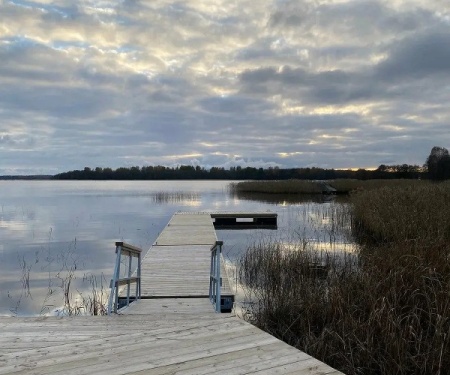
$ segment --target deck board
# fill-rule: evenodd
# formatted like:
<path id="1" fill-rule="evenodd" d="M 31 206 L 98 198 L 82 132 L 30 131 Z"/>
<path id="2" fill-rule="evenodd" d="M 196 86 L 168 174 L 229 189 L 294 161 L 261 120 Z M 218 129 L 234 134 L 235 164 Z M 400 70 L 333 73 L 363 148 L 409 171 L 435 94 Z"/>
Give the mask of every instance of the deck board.
<path id="1" fill-rule="evenodd" d="M 187 309 L 180 314 L 176 303 L 165 301 L 173 306 L 164 314 L 142 314 L 146 308 L 158 301 L 138 301 L 144 308 L 135 315 L 123 315 L 107 317 L 86 317 L 48 318 L 43 321 L 38 318 L 0 318 L 3 333 L 7 334 L 13 342 L 22 341 L 22 348 L 14 348 L 8 353 L 3 350 L 9 343 L 0 343 L 0 374 L 126 374 L 144 372 L 148 374 L 208 374 L 212 372 L 222 374 L 242 374 L 264 371 L 269 374 L 292 372 L 299 374 L 339 374 L 339 372 L 275 338 L 244 321 L 230 315 L 210 313 L 206 315 L 190 314 Z M 77 336 L 77 341 L 68 340 L 64 343 L 52 341 L 55 335 L 54 329 Z M 33 332 L 36 338 L 43 344 L 38 348 L 29 341 L 29 332 Z"/>
<path id="2" fill-rule="evenodd" d="M 146 299 L 142 299 L 121 310 L 119 314 L 106 317 L 64 317 L 15 318 L 0 317 L 0 375 L 45 375 L 49 374 L 72 375 L 97 374 L 101 375 L 142 374 L 160 375 L 165 374 L 197 375 L 214 373 L 227 375 L 254 373 L 281 374 L 288 373 L 317 375 L 322 374 L 339 375 L 339 372 L 229 313 L 215 313 L 208 297 L 209 286 L 210 249 L 217 239 L 210 214 L 183 214 L 175 214 L 142 261 L 142 293 Z M 232 294 L 222 261 L 223 294 Z"/>
<path id="3" fill-rule="evenodd" d="M 188 245 L 184 246 L 152 246 L 142 261 L 142 268 L 141 272 L 142 276 L 141 286 L 143 298 L 148 298 L 161 296 L 182 297 L 205 297 L 209 295 L 210 262 L 210 251 L 211 245 Z M 222 294 L 227 295 L 233 294 L 227 277 L 223 277 Z M 226 275 L 224 266 L 222 261 L 222 275 Z"/>
<path id="4" fill-rule="evenodd" d="M 217 237 L 210 213 L 176 213 L 172 217 L 142 261 L 142 273 L 141 290 L 142 298 L 169 297 L 197 297 L 202 298 L 209 295 L 211 248 L 216 242 Z M 222 261 L 222 286 L 221 291 L 222 295 L 233 295 Z"/>

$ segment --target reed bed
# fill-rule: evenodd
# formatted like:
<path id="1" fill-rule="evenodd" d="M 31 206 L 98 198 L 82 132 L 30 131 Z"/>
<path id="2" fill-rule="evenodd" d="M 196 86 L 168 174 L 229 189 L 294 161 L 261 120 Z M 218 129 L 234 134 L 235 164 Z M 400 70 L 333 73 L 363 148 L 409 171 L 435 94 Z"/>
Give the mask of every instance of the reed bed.
<path id="1" fill-rule="evenodd" d="M 379 244 L 388 242 L 401 243 L 405 241 L 415 241 L 426 246 L 430 244 L 444 244 L 450 240 L 450 184 L 427 183 L 411 185 L 403 187 L 384 187 L 375 191 L 364 191 L 354 195 L 351 200 L 354 232 L 361 240 L 374 242 Z"/>
<path id="2" fill-rule="evenodd" d="M 292 180 L 249 181 L 245 181 L 231 184 L 230 188 L 232 193 L 254 193 L 277 194 L 318 194 L 322 193 L 322 188 L 320 184 L 316 182 L 307 180 L 302 180 L 290 179 Z"/>
<path id="3" fill-rule="evenodd" d="M 360 250 L 358 254 L 319 253 L 305 243 L 290 251 L 280 243 L 261 243 L 250 247 L 240 261 L 240 280 L 252 301 L 246 318 L 263 329 L 347 374 L 447 374 L 450 367 L 450 188 L 450 184 L 418 184 L 402 187 L 387 187 L 359 192 L 351 197 L 351 225 L 360 242 Z"/>
<path id="4" fill-rule="evenodd" d="M 324 190 L 324 183 L 336 189 L 336 194 L 348 194 L 355 191 L 372 190 L 387 187 L 407 188 L 411 186 L 428 186 L 434 183 L 430 181 L 426 180 L 398 179 L 376 179 L 368 180 L 346 179 L 340 179 L 325 181 L 300 180 L 293 179 L 289 180 L 252 181 L 246 181 L 230 184 L 231 192 L 236 193 L 288 194 L 322 194 Z"/>
<path id="5" fill-rule="evenodd" d="M 180 191 L 176 192 L 170 192 L 160 191 L 152 195 L 153 202 L 157 204 L 177 203 L 184 202 L 189 202 L 198 201 L 200 198 L 200 194 L 193 192 L 184 192 Z"/>
<path id="6" fill-rule="evenodd" d="M 24 256 L 19 257 L 22 274 L 21 278 L 22 288 L 21 292 L 10 312 L 15 315 L 22 314 L 21 305 L 27 303 L 26 299 L 37 300 L 36 311 L 39 315 L 71 316 L 82 315 L 106 315 L 110 289 L 103 274 L 99 275 L 83 272 L 82 269 L 85 265 L 85 260 L 79 256 L 76 239 L 69 243 L 67 249 L 52 254 L 49 247 L 46 253 L 35 252 L 35 258 L 31 261 Z M 32 295 L 32 290 L 39 290 L 39 275 L 43 269 L 48 270 L 48 274 L 45 287 L 45 295 L 40 294 L 41 300 Z"/>
<path id="7" fill-rule="evenodd" d="M 417 186 L 428 185 L 433 184 L 427 180 L 399 179 L 374 179 L 368 180 L 346 179 L 337 179 L 328 181 L 328 184 L 337 190 L 338 193 L 343 194 L 347 194 L 355 191 L 370 190 L 379 189 L 384 187 L 388 187 L 407 188 L 411 186 Z"/>

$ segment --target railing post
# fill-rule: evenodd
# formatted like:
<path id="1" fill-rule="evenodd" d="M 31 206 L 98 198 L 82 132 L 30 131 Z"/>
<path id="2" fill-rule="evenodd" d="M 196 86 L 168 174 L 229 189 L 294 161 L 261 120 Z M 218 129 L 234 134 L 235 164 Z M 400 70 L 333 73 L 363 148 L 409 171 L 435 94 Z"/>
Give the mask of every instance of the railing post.
<path id="1" fill-rule="evenodd" d="M 210 275 L 209 296 L 211 303 L 215 304 L 215 311 L 219 313 L 221 312 L 221 258 L 221 254 L 223 242 L 221 241 L 216 241 L 215 245 L 211 249 Z"/>
<path id="2" fill-rule="evenodd" d="M 127 288 L 126 301 L 128 307 L 130 303 L 131 285 L 132 281 L 136 283 L 136 289 L 135 300 L 140 299 L 141 297 L 141 249 L 125 243 L 123 242 L 116 242 L 116 261 L 112 280 L 111 281 L 111 290 L 108 305 L 108 314 L 109 316 L 112 312 L 117 313 L 119 302 L 119 286 L 126 284 Z M 120 266 L 122 253 L 129 257 L 127 276 L 124 278 L 120 278 Z M 138 259 L 137 271 L 137 276 L 132 278 L 132 259 L 134 256 Z"/>
<path id="3" fill-rule="evenodd" d="M 219 246 L 216 249 L 216 294 L 216 312 L 219 313 L 221 312 L 221 267 L 220 262 L 222 246 L 220 242 L 215 244 Z"/>
<path id="4" fill-rule="evenodd" d="M 130 251 L 128 254 L 129 255 L 128 272 L 128 279 L 132 278 L 131 277 L 131 273 L 132 257 L 131 252 Z M 127 287 L 127 306 L 129 306 L 130 300 L 130 292 L 131 284 L 130 280 L 128 280 Z"/>
<path id="5" fill-rule="evenodd" d="M 213 299 L 214 283 L 214 272 L 215 268 L 214 263 L 215 258 L 214 253 L 214 246 L 211 250 L 210 267 L 210 275 L 209 294 L 209 298 L 211 303 L 214 303 Z"/>
<path id="6" fill-rule="evenodd" d="M 118 295 L 118 281 L 120 277 L 120 273 L 121 251 L 121 246 L 117 244 L 116 249 L 116 261 L 114 271 L 113 278 L 111 281 L 111 291 L 108 306 L 108 315 L 110 315 L 113 311 L 117 313 Z M 113 304 L 114 302 L 114 306 L 113 308 Z"/>
<path id="7" fill-rule="evenodd" d="M 136 295 L 136 300 L 141 298 L 141 253 L 139 253 L 137 258 L 138 260 L 137 270 L 137 274 L 138 280 L 136 284 L 136 292 L 135 297 Z"/>

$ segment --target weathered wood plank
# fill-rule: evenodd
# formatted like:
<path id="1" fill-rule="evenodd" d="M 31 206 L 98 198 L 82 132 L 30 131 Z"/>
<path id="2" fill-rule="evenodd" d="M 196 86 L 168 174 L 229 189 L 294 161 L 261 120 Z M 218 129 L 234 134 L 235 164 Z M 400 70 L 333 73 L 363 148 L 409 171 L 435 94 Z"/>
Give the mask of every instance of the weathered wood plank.
<path id="1" fill-rule="evenodd" d="M 164 301 L 174 307 L 168 314 L 142 315 L 122 315 L 117 317 L 75 318 L 22 319 L 17 318 L 6 322 L 16 322 L 4 331 L 9 335 L 16 334 L 16 339 L 29 338 L 29 329 L 33 328 L 37 338 L 50 338 L 56 334 L 58 328 L 67 335 L 70 331 L 82 341 L 62 343 L 43 343 L 42 347 L 21 348 L 13 353 L 6 353 L 2 350 L 8 343 L 0 344 L 0 374 L 116 374 L 144 372 L 150 374 L 176 373 L 183 374 L 204 374 L 208 373 L 239 374 L 267 370 L 267 373 L 283 373 L 287 371 L 302 374 L 340 374 L 331 368 L 239 319 L 222 314 L 196 315 L 181 313 L 177 310 L 178 302 Z M 87 334 L 91 329 L 95 327 L 91 337 Z M 0 324 L 8 326 L 3 319 L 0 319 Z M 53 327 L 50 331 L 47 326 Z"/>
<path id="2" fill-rule="evenodd" d="M 193 226 L 197 225 L 204 226 L 212 226 L 211 215 L 208 213 L 199 213 L 186 212 L 182 213 L 177 213 L 173 215 L 167 226 L 180 225 L 184 225 Z"/>
<path id="3" fill-rule="evenodd" d="M 210 214 L 201 213 L 191 214 L 182 213 L 174 215 L 154 246 L 149 250 L 142 263 L 142 291 L 144 298 L 170 295 L 175 298 L 142 299 L 122 310 L 119 315 L 107 317 L 27 318 L 0 318 L 0 375 L 41 374 L 141 374 L 237 374 L 256 373 L 339 374 L 339 372 L 247 323 L 229 314 L 215 314 L 208 297 L 209 285 L 210 249 L 217 239 Z M 224 265 L 222 261 L 223 295 L 232 294 Z"/>
<path id="4" fill-rule="evenodd" d="M 216 314 L 212 307 L 209 298 L 165 298 L 163 299 L 154 299 L 140 300 L 121 310 L 121 314 L 175 314 L 188 314 L 193 315 L 208 312 L 212 315 Z"/>
<path id="5" fill-rule="evenodd" d="M 151 371 L 153 375 L 167 374 L 202 375 L 214 373 L 222 371 L 228 374 L 242 374 L 242 366 L 254 363 L 259 363 L 266 359 L 273 361 L 273 359 L 289 355 L 293 355 L 291 348 L 274 349 L 272 344 L 268 344 L 241 350 L 228 352 L 214 356 L 198 358 L 200 359 L 159 367 Z M 139 372 L 134 373 L 139 375 Z"/>
<path id="6" fill-rule="evenodd" d="M 146 255 L 142 263 L 142 273 L 141 288 L 143 297 L 166 296 L 190 297 L 195 296 L 203 297 L 208 296 L 209 289 L 211 245 L 187 245 L 185 246 L 153 246 Z M 225 270 L 223 262 L 222 263 L 222 274 L 223 276 L 222 295 L 233 295 Z"/>
<path id="7" fill-rule="evenodd" d="M 164 246 L 169 246 L 198 245 L 213 245 L 217 239 L 216 234 L 214 230 L 208 227 L 198 226 L 189 226 L 185 225 L 183 226 L 168 226 L 160 235 L 156 240 L 155 245 Z"/>
<path id="8" fill-rule="evenodd" d="M 129 351 L 115 354 L 120 359 L 120 363 L 130 372 L 142 371 L 172 364 L 190 361 L 205 357 L 226 353 L 238 350 L 244 350 L 255 346 L 257 341 L 263 345 L 269 343 L 273 343 L 275 339 L 271 336 L 265 337 L 254 336 L 250 329 L 245 331 L 230 329 L 225 333 L 217 335 L 213 334 L 208 335 L 194 335 L 193 338 L 183 343 L 174 339 L 170 342 L 166 342 L 162 343 L 162 341 L 146 344 L 147 348 L 138 349 L 132 348 L 133 352 Z M 109 362 L 110 358 L 102 357 L 97 357 L 88 369 L 90 373 L 103 374 L 119 374 L 123 372 L 123 369 L 119 369 Z"/>

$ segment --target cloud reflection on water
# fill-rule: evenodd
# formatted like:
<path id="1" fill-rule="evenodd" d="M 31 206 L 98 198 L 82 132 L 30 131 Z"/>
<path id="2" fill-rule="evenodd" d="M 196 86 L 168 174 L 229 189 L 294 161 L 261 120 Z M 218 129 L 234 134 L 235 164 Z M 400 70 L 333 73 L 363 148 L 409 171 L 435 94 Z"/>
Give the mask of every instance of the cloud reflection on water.
<path id="1" fill-rule="evenodd" d="M 0 215 L 0 233 L 2 237 L 0 272 L 0 315 L 11 314 L 11 310 L 20 315 L 32 315 L 51 312 L 61 308 L 61 283 L 70 268 L 75 264 L 73 298 L 77 298 L 79 292 L 85 293 L 92 287 L 87 283 L 83 283 L 83 276 L 92 275 L 98 278 L 104 277 L 108 282 L 113 272 L 115 241 L 124 241 L 147 250 L 176 211 L 273 211 L 279 213 L 278 231 L 249 230 L 235 231 L 226 230 L 217 232 L 218 238 L 225 241 L 224 254 L 227 259 L 234 260 L 252 243 L 263 238 L 277 238 L 287 244 L 298 241 L 302 238 L 315 239 L 320 246 L 328 246 L 330 234 L 320 212 L 330 210 L 333 204 L 313 201 L 306 202 L 284 197 L 269 200 L 258 197 L 242 197 L 230 195 L 227 188 L 228 181 L 28 181 L 0 182 L 0 204 L 2 208 Z M 29 282 L 31 296 L 23 296 L 21 260 L 29 267 Z M 335 251 L 343 251 L 345 243 L 337 237 L 334 247 Z M 54 293 L 48 298 L 49 284 Z"/>

